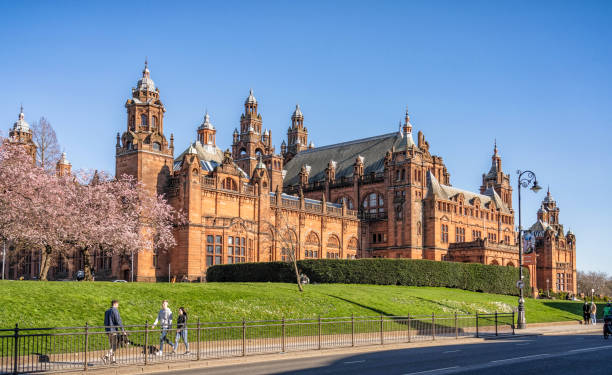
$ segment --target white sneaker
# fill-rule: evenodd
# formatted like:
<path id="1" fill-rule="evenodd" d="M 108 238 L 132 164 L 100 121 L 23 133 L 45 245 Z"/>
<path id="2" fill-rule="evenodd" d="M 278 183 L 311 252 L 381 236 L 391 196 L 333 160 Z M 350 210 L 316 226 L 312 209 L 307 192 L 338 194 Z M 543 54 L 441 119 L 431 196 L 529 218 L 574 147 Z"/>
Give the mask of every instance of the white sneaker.
<path id="1" fill-rule="evenodd" d="M 162 351 L 158 351 L 156 354 L 158 356 L 160 356 L 164 353 Z"/>

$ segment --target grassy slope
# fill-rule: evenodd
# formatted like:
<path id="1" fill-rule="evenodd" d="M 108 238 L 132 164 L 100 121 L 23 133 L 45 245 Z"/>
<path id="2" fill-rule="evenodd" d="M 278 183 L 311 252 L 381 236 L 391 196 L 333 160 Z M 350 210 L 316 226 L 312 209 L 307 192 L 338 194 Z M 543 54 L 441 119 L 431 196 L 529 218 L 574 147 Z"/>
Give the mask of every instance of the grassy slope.
<path id="1" fill-rule="evenodd" d="M 351 312 L 357 316 L 418 314 L 445 313 L 510 311 L 517 302 L 517 297 L 470 292 L 456 289 L 389 286 L 327 284 L 306 286 L 304 293 L 300 294 L 295 285 L 287 284 L 257 283 L 158 284 L 140 283 L 113 283 L 4 281 L 0 283 L 0 327 L 11 327 L 17 322 L 23 327 L 62 326 L 83 325 L 86 321 L 95 325 L 102 324 L 103 311 L 108 308 L 110 299 L 119 299 L 120 309 L 125 324 L 141 324 L 146 319 L 153 321 L 162 299 L 168 299 L 173 310 L 183 305 L 194 319 L 198 316 L 204 321 L 214 321 L 268 319 L 326 316 L 350 316 Z M 581 304 L 562 301 L 544 301 L 528 299 L 526 303 L 527 322 L 558 321 L 572 319 L 581 319 Z"/>

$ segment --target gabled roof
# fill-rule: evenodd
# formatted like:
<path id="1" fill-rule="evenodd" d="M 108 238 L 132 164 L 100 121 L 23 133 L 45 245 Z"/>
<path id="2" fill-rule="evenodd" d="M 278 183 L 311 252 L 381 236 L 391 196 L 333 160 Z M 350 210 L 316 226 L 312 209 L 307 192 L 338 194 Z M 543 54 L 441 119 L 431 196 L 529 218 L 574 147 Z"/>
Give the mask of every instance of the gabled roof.
<path id="1" fill-rule="evenodd" d="M 223 151 L 214 145 L 206 144 L 208 145 L 202 145 L 198 140 L 192 144 L 174 160 L 174 171 L 178 171 L 182 166 L 183 158 L 186 154 L 195 152 L 199 157 L 202 168 L 206 171 L 210 172 L 214 171 L 216 167 L 222 163 L 223 159 Z M 245 178 L 249 178 L 247 173 L 234 164 L 236 168 L 240 171 Z"/>
<path id="2" fill-rule="evenodd" d="M 398 132 L 392 133 L 336 144 L 306 150 L 299 153 L 284 166 L 287 172 L 284 182 L 284 186 L 291 186 L 299 183 L 299 173 L 303 165 L 310 165 L 309 182 L 325 180 L 325 171 L 330 161 L 336 161 L 335 178 L 339 179 L 343 177 L 349 177 L 353 175 L 353 166 L 357 157 L 362 156 L 364 164 L 364 175 L 373 172 L 382 172 L 384 168 L 384 159 L 387 152 L 393 148 L 405 147 L 406 138 Z"/>
<path id="3" fill-rule="evenodd" d="M 428 188 L 426 198 L 432 195 L 442 199 L 449 200 L 459 194 L 463 194 L 467 203 L 471 204 L 474 199 L 477 198 L 481 201 L 481 205 L 486 207 L 490 202 L 494 202 L 496 206 L 503 212 L 509 214 L 510 210 L 495 191 L 494 189 L 490 188 L 485 191 L 485 194 L 481 194 L 441 184 L 438 181 L 432 173 L 428 170 L 427 175 L 427 186 Z"/>

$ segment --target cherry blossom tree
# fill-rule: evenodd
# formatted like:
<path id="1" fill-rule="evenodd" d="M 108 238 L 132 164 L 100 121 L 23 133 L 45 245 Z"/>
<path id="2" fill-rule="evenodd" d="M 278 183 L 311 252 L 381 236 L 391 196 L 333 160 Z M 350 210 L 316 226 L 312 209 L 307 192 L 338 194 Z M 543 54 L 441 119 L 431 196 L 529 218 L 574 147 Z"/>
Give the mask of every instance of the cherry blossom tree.
<path id="1" fill-rule="evenodd" d="M 104 252 L 110 255 L 131 254 L 147 249 L 165 250 L 176 245 L 172 228 L 184 224 L 184 216 L 173 209 L 162 197 L 149 195 L 142 185 L 129 176 L 124 176 L 114 179 L 103 173 L 89 173 L 81 171 L 72 176 L 59 177 L 45 172 L 42 168 L 32 165 L 31 158 L 22 147 L 0 139 L 0 241 L 8 241 L 41 251 L 40 280 L 46 280 L 49 269 L 55 259 L 72 251 L 79 251 L 84 261 L 84 270 L 87 281 L 92 279 L 91 254 L 95 251 Z"/>

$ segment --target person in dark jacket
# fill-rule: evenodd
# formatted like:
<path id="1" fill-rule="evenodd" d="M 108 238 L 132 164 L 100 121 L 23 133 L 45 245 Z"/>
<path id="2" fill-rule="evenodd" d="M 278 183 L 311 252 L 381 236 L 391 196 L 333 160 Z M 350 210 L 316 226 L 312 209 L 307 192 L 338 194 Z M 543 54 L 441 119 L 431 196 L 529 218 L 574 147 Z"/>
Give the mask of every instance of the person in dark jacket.
<path id="1" fill-rule="evenodd" d="M 115 354 L 117 347 L 119 334 L 125 335 L 125 331 L 118 309 L 119 303 L 117 300 L 113 300 L 109 309 L 105 311 L 104 320 L 105 331 L 107 334 L 110 348 L 108 353 L 101 358 L 105 364 L 109 363 L 116 363 Z"/>
<path id="2" fill-rule="evenodd" d="M 187 314 L 184 307 L 179 307 L 179 315 L 177 321 L 176 334 L 174 346 L 174 351 L 176 351 L 178 346 L 179 341 L 182 337 L 186 350 L 184 354 L 188 354 L 190 353 L 189 349 L 189 345 L 187 335 Z"/>
<path id="3" fill-rule="evenodd" d="M 590 306 L 586 300 L 585 301 L 583 307 L 583 317 L 584 323 L 585 325 L 589 323 L 590 319 Z"/>

